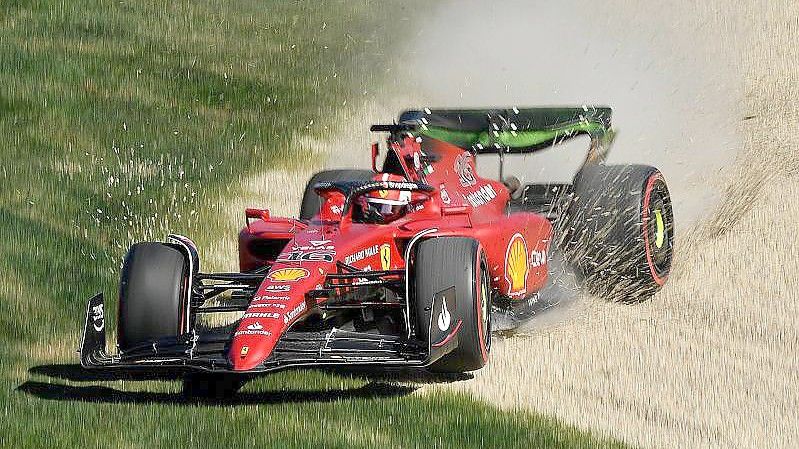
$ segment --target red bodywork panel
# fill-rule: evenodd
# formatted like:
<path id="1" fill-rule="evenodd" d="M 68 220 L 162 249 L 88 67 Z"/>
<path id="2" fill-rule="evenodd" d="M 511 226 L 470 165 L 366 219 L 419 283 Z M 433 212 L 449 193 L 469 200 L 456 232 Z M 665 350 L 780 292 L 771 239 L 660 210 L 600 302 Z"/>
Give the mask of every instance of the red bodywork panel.
<path id="1" fill-rule="evenodd" d="M 485 250 L 493 287 L 498 294 L 519 301 L 543 288 L 547 280 L 547 265 L 552 226 L 545 217 L 532 213 L 505 213 L 510 194 L 504 184 L 477 176 L 473 154 L 456 146 L 438 140 L 407 137 L 400 142 L 391 142 L 391 149 L 396 155 L 409 180 L 429 184 L 436 189 L 430 197 L 415 204 L 405 216 L 389 224 L 353 223 L 346 214 L 341 217 L 344 196 L 335 192 L 325 196 L 319 215 L 308 223 L 284 218 L 257 219 L 242 230 L 240 236 L 240 269 L 245 272 L 272 263 L 268 276 L 259 287 L 234 335 L 228 356 L 235 370 L 243 371 L 253 369 L 269 357 L 282 334 L 294 323 L 302 319 L 314 309 L 316 300 L 306 298 L 306 292 L 322 287 L 328 274 L 336 273 L 336 262 L 342 262 L 361 270 L 392 270 L 405 268 L 404 249 L 407 242 L 419 232 L 433 228 L 438 230 L 424 237 L 449 236 L 469 237 L 480 241 Z"/>

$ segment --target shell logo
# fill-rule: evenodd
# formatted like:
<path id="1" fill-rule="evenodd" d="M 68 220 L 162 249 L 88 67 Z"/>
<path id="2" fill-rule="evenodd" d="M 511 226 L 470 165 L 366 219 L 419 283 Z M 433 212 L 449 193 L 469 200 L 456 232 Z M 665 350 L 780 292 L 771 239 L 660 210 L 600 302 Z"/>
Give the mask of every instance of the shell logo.
<path id="1" fill-rule="evenodd" d="M 309 271 L 303 268 L 282 268 L 269 273 L 268 278 L 273 281 L 278 282 L 293 282 L 305 278 L 309 276 Z"/>
<path id="2" fill-rule="evenodd" d="M 520 296 L 526 293 L 526 284 L 529 270 L 528 265 L 528 252 L 526 242 L 521 234 L 517 233 L 511 237 L 506 251 L 505 266 L 505 277 L 508 282 L 508 296 Z"/>

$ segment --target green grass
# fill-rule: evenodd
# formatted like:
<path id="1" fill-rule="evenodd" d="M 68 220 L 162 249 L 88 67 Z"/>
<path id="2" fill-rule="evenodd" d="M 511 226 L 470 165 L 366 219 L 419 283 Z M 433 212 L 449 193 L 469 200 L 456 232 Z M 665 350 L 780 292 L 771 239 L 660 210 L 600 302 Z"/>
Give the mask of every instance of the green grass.
<path id="1" fill-rule="evenodd" d="M 366 50 L 369 45 L 387 45 L 401 26 L 396 16 L 411 14 L 407 6 L 368 2 L 148 1 L 124 2 L 32 0 L 3 1 L 0 5 L 0 373 L 0 447 L 216 447 L 230 445 L 245 447 L 466 447 L 482 445 L 532 447 L 615 447 L 619 445 L 532 414 L 504 412 L 458 394 L 411 395 L 407 387 L 331 373 L 295 372 L 273 375 L 248 384 L 238 402 L 218 405 L 184 403 L 175 381 L 120 382 L 64 380 L 53 365 L 73 363 L 85 300 L 96 291 L 115 292 L 121 256 L 132 241 L 161 238 L 170 230 L 191 235 L 202 246 L 217 240 L 224 226 L 211 206 L 239 193 L 238 180 L 267 167 L 294 167 L 311 157 L 310 151 L 290 145 L 295 134 L 325 137 L 330 112 L 357 104 L 362 87 L 379 81 L 362 68 L 376 66 L 390 54 Z"/>

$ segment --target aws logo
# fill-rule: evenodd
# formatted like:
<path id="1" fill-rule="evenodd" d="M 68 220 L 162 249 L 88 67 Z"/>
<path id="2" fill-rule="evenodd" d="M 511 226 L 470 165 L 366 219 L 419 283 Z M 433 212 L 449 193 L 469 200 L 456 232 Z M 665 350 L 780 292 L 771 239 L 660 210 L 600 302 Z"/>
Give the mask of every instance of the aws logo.
<path id="1" fill-rule="evenodd" d="M 505 264 L 505 278 L 508 283 L 508 296 L 523 296 L 526 292 L 526 286 L 529 269 L 528 266 L 528 251 L 526 242 L 521 234 L 517 233 L 511 237 L 506 251 Z"/>

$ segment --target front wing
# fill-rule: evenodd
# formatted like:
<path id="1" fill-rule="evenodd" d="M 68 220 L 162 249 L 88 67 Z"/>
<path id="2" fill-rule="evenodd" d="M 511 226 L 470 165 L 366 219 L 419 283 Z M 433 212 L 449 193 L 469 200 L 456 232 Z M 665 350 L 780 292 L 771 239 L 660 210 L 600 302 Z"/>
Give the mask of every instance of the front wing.
<path id="1" fill-rule="evenodd" d="M 196 371 L 233 372 L 227 357 L 227 348 L 231 337 L 229 332 L 209 332 L 185 334 L 180 336 L 156 340 L 120 353 L 108 353 L 106 346 L 106 332 L 103 295 L 99 294 L 88 301 L 83 333 L 79 349 L 81 366 L 88 369 L 140 369 L 174 371 Z M 263 363 L 248 373 L 263 373 L 298 367 L 335 367 L 340 366 L 367 367 L 371 366 L 392 367 L 423 367 L 430 363 L 427 344 L 389 335 L 342 331 L 335 328 L 329 331 L 313 332 L 288 332 L 281 338 L 270 357 Z"/>

